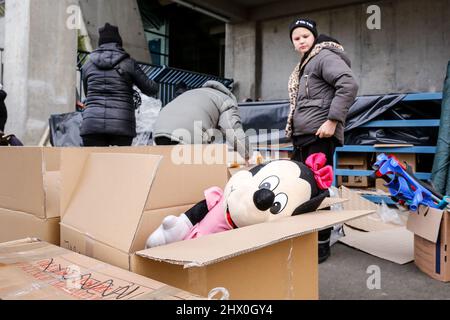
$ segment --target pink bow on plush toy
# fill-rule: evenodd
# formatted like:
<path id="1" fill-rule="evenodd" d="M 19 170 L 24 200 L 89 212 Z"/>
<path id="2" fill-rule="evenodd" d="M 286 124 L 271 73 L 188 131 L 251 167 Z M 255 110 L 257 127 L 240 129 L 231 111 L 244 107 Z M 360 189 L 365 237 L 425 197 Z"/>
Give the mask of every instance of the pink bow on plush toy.
<path id="1" fill-rule="evenodd" d="M 325 165 L 327 161 L 325 154 L 321 153 L 316 153 L 309 156 L 306 161 L 305 164 L 313 171 L 315 179 L 319 188 L 323 190 L 327 189 L 332 186 L 333 176 L 333 171 L 331 165 Z"/>

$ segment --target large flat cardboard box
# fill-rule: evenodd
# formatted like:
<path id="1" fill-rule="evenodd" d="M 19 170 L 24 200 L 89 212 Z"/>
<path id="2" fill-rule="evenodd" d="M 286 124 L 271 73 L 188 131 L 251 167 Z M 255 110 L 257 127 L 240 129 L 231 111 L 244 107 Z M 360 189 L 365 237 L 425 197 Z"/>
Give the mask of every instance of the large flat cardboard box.
<path id="1" fill-rule="evenodd" d="M 196 203 L 204 199 L 203 192 L 212 186 L 224 187 L 229 176 L 227 164 L 174 164 L 171 158 L 174 147 L 143 148 L 142 154 L 121 152 L 126 149 L 81 150 L 69 149 L 63 151 L 61 157 L 61 170 L 63 190 L 62 203 L 65 208 L 61 224 L 61 246 L 193 293 L 205 296 L 215 287 L 224 287 L 229 291 L 231 299 L 318 299 L 318 288 L 317 230 L 372 213 L 370 210 L 343 211 L 339 212 L 322 211 L 290 218 L 274 223 L 266 223 L 145 250 L 145 241 L 168 214 L 179 215 Z M 323 206 L 343 200 L 326 200 Z"/>
<path id="2" fill-rule="evenodd" d="M 22 147 L 1 147 L 0 153 L 0 242 L 16 240 L 28 237 L 35 237 L 54 244 L 59 244 L 59 223 L 60 219 L 59 196 L 60 175 L 59 171 L 60 157 L 60 148 Z"/>
<path id="3" fill-rule="evenodd" d="M 63 149 L 61 156 L 61 181 L 62 185 L 61 202 L 62 211 L 61 232 L 61 246 L 128 270 L 131 269 L 131 257 L 137 251 L 144 249 L 147 238 L 160 224 L 167 215 L 179 215 L 204 198 L 203 192 L 211 186 L 224 187 L 228 179 L 228 170 L 226 162 L 208 165 L 198 164 L 177 164 L 173 160 L 174 154 L 192 154 L 194 146 L 162 147 L 122 148 L 83 148 Z M 216 151 L 204 146 L 204 150 L 223 155 L 224 145 L 214 147 Z"/>
<path id="4" fill-rule="evenodd" d="M 361 170 L 369 170 L 368 157 L 367 153 L 344 153 L 338 157 L 338 169 Z M 338 186 L 355 187 L 359 187 L 364 188 L 369 186 L 370 181 L 368 176 L 338 176 Z"/>
<path id="5" fill-rule="evenodd" d="M 372 213 L 372 211 L 335 211 L 324 210 L 287 218 L 274 222 L 258 224 L 221 233 L 209 235 L 196 239 L 174 243 L 137 252 L 133 264 L 133 271 L 171 284 L 189 291 L 202 295 L 215 287 L 225 287 L 229 292 L 231 299 L 281 299 L 314 300 L 319 298 L 318 285 L 319 281 L 318 264 L 318 238 L 317 231 L 356 218 Z"/>
<path id="6" fill-rule="evenodd" d="M 422 271 L 433 278 L 445 282 L 450 282 L 450 263 L 449 259 L 450 233 L 450 212 L 447 210 L 442 210 L 421 206 L 417 212 L 411 212 L 408 221 L 407 228 L 414 233 L 414 257 L 416 266 Z"/>
<path id="7" fill-rule="evenodd" d="M 99 261 L 50 244 L 33 239 L 24 239 L 22 240 L 0 244 L 0 300 L 140 300 L 196 300 L 200 297 L 151 279 L 112 266 Z"/>
<path id="8" fill-rule="evenodd" d="M 345 224 L 344 231 L 345 236 L 340 238 L 339 241 L 349 246 L 380 258 L 400 264 L 405 264 L 414 260 L 414 234 L 407 230 L 404 225 L 391 222 L 387 223 L 382 220 L 378 212 L 364 217 L 350 221 Z M 364 198 L 356 192 L 342 186 L 339 191 L 342 198 L 349 199 L 342 206 L 344 210 L 364 209 L 377 211 L 383 208 Z M 401 221 L 403 222 L 402 216 Z"/>

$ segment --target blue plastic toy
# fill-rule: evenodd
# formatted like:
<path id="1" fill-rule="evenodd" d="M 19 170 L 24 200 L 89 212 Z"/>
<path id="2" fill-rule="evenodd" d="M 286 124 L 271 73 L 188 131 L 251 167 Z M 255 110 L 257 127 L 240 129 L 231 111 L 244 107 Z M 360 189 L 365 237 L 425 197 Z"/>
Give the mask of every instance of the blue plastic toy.
<path id="1" fill-rule="evenodd" d="M 385 179 L 384 180 L 388 183 L 384 185 L 387 186 L 394 200 L 398 202 L 399 204 L 407 206 L 412 211 L 417 211 L 419 205 L 423 205 L 435 208 L 443 209 L 450 203 L 450 197 L 441 195 L 434 190 L 431 186 L 427 186 L 413 175 L 413 174 L 406 166 L 402 164 L 393 156 L 386 156 L 384 153 L 377 156 L 377 160 L 373 167 L 376 177 Z"/>

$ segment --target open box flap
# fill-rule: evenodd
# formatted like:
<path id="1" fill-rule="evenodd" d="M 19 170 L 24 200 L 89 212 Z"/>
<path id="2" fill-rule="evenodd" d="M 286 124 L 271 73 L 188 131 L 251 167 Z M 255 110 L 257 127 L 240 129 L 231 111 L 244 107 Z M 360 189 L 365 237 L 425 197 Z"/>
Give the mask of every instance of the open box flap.
<path id="1" fill-rule="evenodd" d="M 139 154 L 132 154 L 92 153 L 87 159 L 74 193 L 62 220 L 62 224 L 78 230 L 90 238 L 109 244 L 113 247 L 128 253 L 138 225 L 141 218 L 146 201 L 160 162 L 161 156 Z"/>
<path id="2" fill-rule="evenodd" d="M 440 227 L 444 211 L 437 209 L 424 206 L 420 206 L 416 212 L 410 212 L 408 219 L 407 225 L 407 229 L 417 235 L 436 244 L 439 234 Z"/>

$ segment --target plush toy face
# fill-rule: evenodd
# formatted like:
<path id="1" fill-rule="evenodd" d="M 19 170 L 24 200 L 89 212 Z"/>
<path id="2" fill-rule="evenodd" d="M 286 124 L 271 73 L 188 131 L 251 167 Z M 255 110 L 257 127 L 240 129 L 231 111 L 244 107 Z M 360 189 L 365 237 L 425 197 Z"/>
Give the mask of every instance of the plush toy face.
<path id="1" fill-rule="evenodd" d="M 258 172 L 245 171 L 241 171 L 232 176 L 225 188 L 224 192 L 226 213 L 234 224 L 238 227 L 242 227 L 258 223 L 274 220 L 293 215 L 294 211 L 301 205 L 310 200 L 313 192 L 311 183 L 314 183 L 305 172 L 302 175 L 302 170 L 306 171 L 310 169 L 302 164 L 287 160 L 275 160 L 261 167 Z"/>

